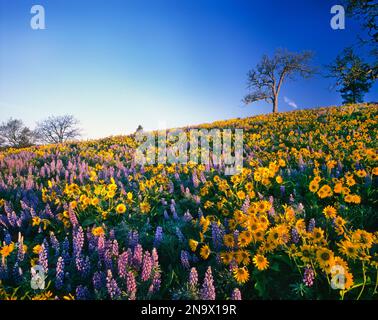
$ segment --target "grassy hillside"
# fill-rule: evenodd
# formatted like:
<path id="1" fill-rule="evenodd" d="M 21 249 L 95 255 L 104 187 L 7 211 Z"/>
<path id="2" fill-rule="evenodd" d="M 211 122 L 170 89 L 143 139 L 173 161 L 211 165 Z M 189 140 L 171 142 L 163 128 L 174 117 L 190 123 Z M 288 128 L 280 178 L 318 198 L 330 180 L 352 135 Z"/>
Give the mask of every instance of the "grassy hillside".
<path id="1" fill-rule="evenodd" d="M 1 151 L 0 156 L 0 298 L 37 299 L 204 299 L 255 298 L 312 299 L 372 299 L 377 297 L 378 239 L 377 191 L 378 187 L 377 134 L 378 104 L 314 109 L 236 119 L 200 125 L 194 128 L 239 128 L 244 130 L 244 161 L 242 171 L 237 175 L 225 176 L 222 168 L 191 163 L 182 165 L 164 164 L 140 166 L 134 162 L 133 155 L 138 144 L 133 135 L 60 145 L 39 146 L 26 149 Z M 40 266 L 45 276 L 39 278 L 31 273 L 31 266 Z M 30 279 L 38 283 L 31 286 Z"/>

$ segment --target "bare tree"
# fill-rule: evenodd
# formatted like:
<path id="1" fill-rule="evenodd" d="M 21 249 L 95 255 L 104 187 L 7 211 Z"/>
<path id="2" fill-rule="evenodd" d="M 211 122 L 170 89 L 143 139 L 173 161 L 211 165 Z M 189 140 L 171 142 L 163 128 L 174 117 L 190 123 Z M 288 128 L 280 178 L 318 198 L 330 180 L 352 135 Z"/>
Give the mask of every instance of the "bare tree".
<path id="1" fill-rule="evenodd" d="M 71 115 L 65 115 L 63 116 L 52 116 L 47 119 L 42 121 L 37 124 L 36 132 L 39 140 L 46 143 L 63 143 L 69 140 L 77 138 L 81 135 L 79 126 L 79 121 Z"/>
<path id="2" fill-rule="evenodd" d="M 255 69 L 250 70 L 248 74 L 248 88 L 251 92 L 244 97 L 243 101 L 246 105 L 260 100 L 264 100 L 273 104 L 273 113 L 278 112 L 278 98 L 283 82 L 287 79 L 293 80 L 298 76 L 306 78 L 312 76 L 315 71 L 310 65 L 310 62 L 314 54 L 308 50 L 301 53 L 290 52 L 285 49 L 278 49 L 272 58 L 265 55 Z"/>
<path id="3" fill-rule="evenodd" d="M 0 145 L 5 147 L 9 147 L 20 148 L 28 147 L 34 144 L 35 140 L 35 136 L 32 130 L 25 126 L 21 120 L 10 118 L 6 123 L 2 123 L 0 127 Z"/>

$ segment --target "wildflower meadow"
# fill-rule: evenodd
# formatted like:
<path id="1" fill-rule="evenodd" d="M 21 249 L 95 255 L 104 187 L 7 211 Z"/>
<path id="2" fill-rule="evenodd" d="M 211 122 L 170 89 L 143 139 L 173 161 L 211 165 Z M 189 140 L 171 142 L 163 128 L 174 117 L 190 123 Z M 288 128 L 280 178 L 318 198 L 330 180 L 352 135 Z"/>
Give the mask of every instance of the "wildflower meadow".
<path id="1" fill-rule="evenodd" d="M 227 128 L 243 130 L 243 162 L 238 173 L 226 176 L 223 163 L 169 163 L 141 164 L 135 161 L 135 151 L 140 143 L 134 134 L 87 141 L 35 146 L 19 149 L 4 149 L 0 154 L 0 299 L 66 300 L 95 299 L 243 300 L 260 299 L 377 299 L 378 288 L 378 172 L 377 139 L 378 104 L 352 104 L 346 106 L 302 110 L 223 121 L 192 127 L 200 129 Z"/>

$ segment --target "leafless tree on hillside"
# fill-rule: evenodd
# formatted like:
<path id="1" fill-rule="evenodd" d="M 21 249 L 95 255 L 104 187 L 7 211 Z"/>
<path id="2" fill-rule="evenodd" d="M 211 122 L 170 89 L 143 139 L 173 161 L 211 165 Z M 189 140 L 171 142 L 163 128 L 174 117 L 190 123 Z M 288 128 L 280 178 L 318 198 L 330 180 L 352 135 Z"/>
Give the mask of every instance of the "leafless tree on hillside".
<path id="1" fill-rule="evenodd" d="M 45 120 L 37 124 L 36 132 L 38 137 L 40 141 L 47 143 L 63 143 L 69 140 L 73 140 L 81 136 L 81 131 L 79 127 L 79 122 L 74 116 L 70 115 L 65 115 L 63 116 L 52 116 Z"/>

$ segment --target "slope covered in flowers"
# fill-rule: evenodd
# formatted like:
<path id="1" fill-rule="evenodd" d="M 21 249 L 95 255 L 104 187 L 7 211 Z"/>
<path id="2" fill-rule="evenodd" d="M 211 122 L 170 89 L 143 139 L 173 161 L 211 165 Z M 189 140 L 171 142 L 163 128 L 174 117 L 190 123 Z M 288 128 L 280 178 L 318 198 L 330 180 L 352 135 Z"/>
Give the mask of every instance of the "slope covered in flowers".
<path id="1" fill-rule="evenodd" d="M 373 299 L 377 297 L 378 239 L 377 187 L 378 183 L 377 138 L 378 105 L 356 105 L 307 110 L 222 121 L 198 126 L 202 128 L 244 128 L 244 166 L 241 173 L 233 176 L 224 176 L 222 168 L 191 164 L 181 165 L 161 164 L 142 167 L 134 163 L 133 154 L 137 144 L 132 136 L 119 137 L 61 145 L 40 146 L 21 150 L 6 150 L 0 154 L 0 299 L 215 299 Z M 32 277 L 31 267 L 39 265 L 45 275 L 44 279 Z"/>

